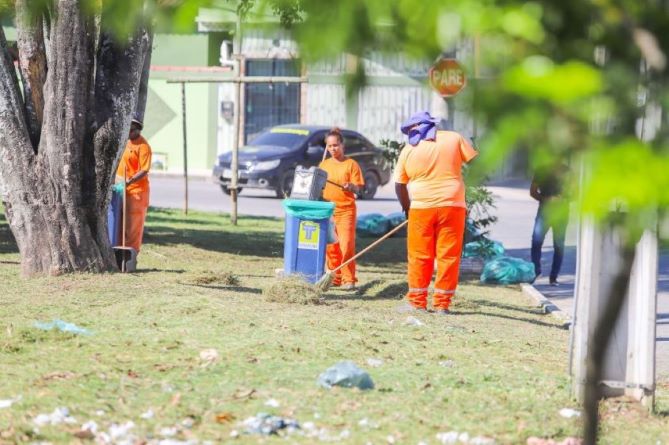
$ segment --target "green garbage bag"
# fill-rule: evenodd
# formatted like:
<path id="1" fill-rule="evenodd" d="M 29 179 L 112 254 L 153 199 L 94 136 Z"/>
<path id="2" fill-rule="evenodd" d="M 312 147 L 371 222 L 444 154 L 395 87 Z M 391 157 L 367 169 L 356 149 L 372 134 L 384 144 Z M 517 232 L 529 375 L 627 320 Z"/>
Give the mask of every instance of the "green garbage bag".
<path id="1" fill-rule="evenodd" d="M 465 226 L 464 242 L 467 243 L 480 239 L 483 235 L 470 218 L 467 218 Z"/>
<path id="2" fill-rule="evenodd" d="M 306 200 L 284 199 L 282 204 L 286 214 L 304 220 L 316 220 L 329 219 L 332 215 L 335 207 L 334 203 L 325 201 L 312 201 Z"/>
<path id="3" fill-rule="evenodd" d="M 474 257 L 487 259 L 499 257 L 504 255 L 505 250 L 502 244 L 496 241 L 493 241 L 486 238 L 481 238 L 480 240 L 467 243 L 464 247 L 463 252 L 463 258 L 470 258 Z"/>
<path id="4" fill-rule="evenodd" d="M 403 223 L 406 219 L 404 212 L 395 212 L 386 216 L 389 222 L 389 229 L 393 229 Z M 406 226 L 397 232 L 392 236 L 398 237 L 402 237 L 407 238 L 407 230 Z"/>
<path id="5" fill-rule="evenodd" d="M 480 279 L 482 283 L 493 284 L 513 284 L 525 282 L 532 282 L 535 277 L 535 273 L 534 264 L 515 257 L 502 256 L 491 260 L 485 263 Z"/>
<path id="6" fill-rule="evenodd" d="M 382 236 L 390 230 L 390 221 L 383 215 L 376 213 L 369 214 L 365 214 L 358 216 L 356 224 L 356 230 L 359 236 L 376 237 Z"/>

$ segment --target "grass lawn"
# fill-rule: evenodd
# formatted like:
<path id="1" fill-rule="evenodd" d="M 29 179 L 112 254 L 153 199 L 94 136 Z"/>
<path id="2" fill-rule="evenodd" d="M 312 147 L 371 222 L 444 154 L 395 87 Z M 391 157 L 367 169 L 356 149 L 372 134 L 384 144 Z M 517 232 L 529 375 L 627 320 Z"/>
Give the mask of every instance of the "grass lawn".
<path id="1" fill-rule="evenodd" d="M 130 431 L 138 443 L 163 439 L 223 442 L 239 433 L 236 443 L 285 442 L 286 438 L 245 435 L 241 421 L 262 411 L 296 419 L 305 429 L 289 436 L 288 442 L 309 443 L 324 441 L 359 444 L 372 443 L 437 444 L 436 433 L 454 431 L 492 438 L 499 444 L 525 443 L 530 435 L 558 439 L 580 434 L 579 418 L 564 419 L 558 411 L 579 406 L 570 397 L 567 363 L 568 332 L 552 317 L 541 313 L 514 287 L 486 287 L 471 283 L 461 284 L 452 316 L 417 314 L 422 326 L 406 324 L 408 314 L 397 312 L 405 286 L 405 239 L 391 239 L 360 262 L 360 288 L 357 294 L 333 290 L 326 293 L 324 304 L 308 306 L 265 302 L 261 289 L 273 281 L 274 269 L 282 266 L 282 220 L 243 217 L 238 227 L 231 227 L 228 217 L 194 212 L 185 218 L 177 212 L 151 208 L 146 238 L 137 273 L 54 277 L 25 280 L 18 276 L 19 258 L 3 218 L 0 225 L 0 400 L 14 399 L 12 406 L 0 408 L 0 443 L 33 442 L 74 443 L 88 439 L 74 437 L 83 423 L 93 419 L 101 431 L 110 432 L 110 425 L 135 422 Z M 669 443 L 669 381 L 659 384 L 658 415 L 652 416 L 622 398 L 602 404 L 604 443 L 637 444 Z M 318 388 L 315 380 L 322 371 L 341 360 L 352 360 L 371 374 L 377 388 L 369 391 Z M 61 319 L 91 330 L 90 336 L 41 331 L 33 326 L 34 322 Z M 36 427 L 34 417 L 66 406 L 77 422 Z M 206 349 L 216 349 L 209 359 L 200 357 Z M 377 359 L 374 368 L 367 359 Z"/>

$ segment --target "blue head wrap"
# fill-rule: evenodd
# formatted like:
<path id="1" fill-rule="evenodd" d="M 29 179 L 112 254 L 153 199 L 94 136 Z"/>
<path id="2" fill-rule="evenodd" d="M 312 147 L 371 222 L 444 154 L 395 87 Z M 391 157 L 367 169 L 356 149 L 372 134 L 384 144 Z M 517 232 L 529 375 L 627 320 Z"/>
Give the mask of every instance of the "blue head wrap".
<path id="1" fill-rule="evenodd" d="M 438 119 L 433 117 L 426 111 L 422 111 L 414 114 L 406 121 L 402 124 L 401 129 L 402 133 L 408 135 L 409 143 L 415 146 L 422 140 L 433 140 L 436 138 L 437 124 L 441 121 Z"/>

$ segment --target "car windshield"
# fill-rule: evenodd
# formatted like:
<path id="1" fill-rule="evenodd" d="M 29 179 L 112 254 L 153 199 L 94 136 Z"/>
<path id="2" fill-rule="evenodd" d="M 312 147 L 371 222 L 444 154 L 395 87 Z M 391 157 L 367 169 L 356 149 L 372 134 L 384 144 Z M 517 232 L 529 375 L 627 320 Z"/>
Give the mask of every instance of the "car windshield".
<path id="1" fill-rule="evenodd" d="M 274 128 L 269 131 L 261 134 L 257 137 L 250 141 L 249 145 L 258 146 L 262 145 L 267 146 L 275 146 L 285 148 L 289 150 L 296 148 L 306 140 L 309 134 L 309 130 L 285 128 Z"/>

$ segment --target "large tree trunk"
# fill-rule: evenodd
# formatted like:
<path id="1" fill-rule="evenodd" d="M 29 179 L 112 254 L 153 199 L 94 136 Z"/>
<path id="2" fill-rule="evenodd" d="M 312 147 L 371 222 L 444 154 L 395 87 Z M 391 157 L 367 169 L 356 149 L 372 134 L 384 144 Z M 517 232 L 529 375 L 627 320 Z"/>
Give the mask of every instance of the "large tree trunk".
<path id="1" fill-rule="evenodd" d="M 19 41 L 19 63 L 24 95 L 21 95 L 14 65 L 8 54 L 4 34 L 0 31 L 0 179 L 5 193 L 6 215 L 21 254 L 23 274 L 59 274 L 76 271 L 99 272 L 115 269 L 115 264 L 107 233 L 107 210 L 114 170 L 127 136 L 131 114 L 135 110 L 143 72 L 148 70 L 145 60 L 150 51 L 150 34 L 144 27 L 128 38 L 114 38 L 103 31 L 98 38 L 94 17 L 84 14 L 77 0 L 54 0 L 49 14 L 27 14 L 25 0 L 18 0 L 16 4 Z M 42 20 L 49 30 L 48 47 L 44 42 Z"/>

